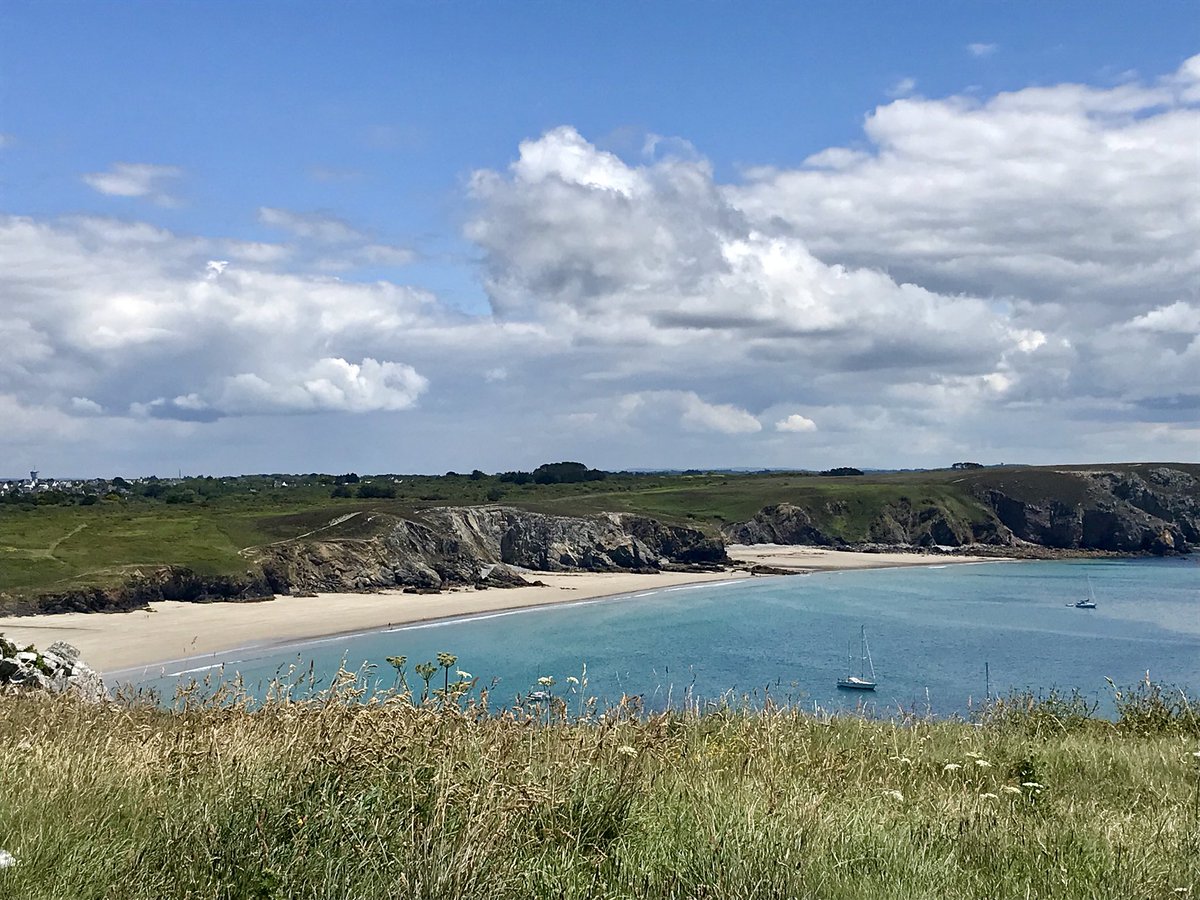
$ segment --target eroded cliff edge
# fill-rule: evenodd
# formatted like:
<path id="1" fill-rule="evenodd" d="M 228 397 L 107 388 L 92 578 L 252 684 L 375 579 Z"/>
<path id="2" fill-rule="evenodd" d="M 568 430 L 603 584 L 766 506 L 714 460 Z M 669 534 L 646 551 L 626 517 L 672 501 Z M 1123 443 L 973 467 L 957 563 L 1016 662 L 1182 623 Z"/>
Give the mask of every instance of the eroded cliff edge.
<path id="1" fill-rule="evenodd" d="M 856 510 L 843 501 L 829 500 L 808 507 L 784 503 L 765 507 L 749 520 L 724 527 L 723 534 L 730 543 L 768 543 L 850 547 L 869 545 L 922 548 L 994 547 L 1017 551 L 1090 551 L 1129 554 L 1187 554 L 1200 545 L 1200 479 L 1175 467 L 1158 466 L 1132 470 L 1034 470 L 982 473 L 962 479 L 966 503 L 905 496 Z"/>
<path id="2" fill-rule="evenodd" d="M 462 507 L 424 510 L 417 521 L 376 512 L 356 523 L 355 536 L 338 536 L 335 529 L 325 538 L 287 541 L 246 551 L 247 569 L 243 575 L 203 576 L 182 567 L 160 567 L 137 573 L 123 585 L 107 588 L 86 588 L 46 594 L 26 601 L 9 613 L 99 612 L 137 609 L 159 599 L 197 602 L 263 600 L 278 594 L 370 590 L 393 588 L 432 591 L 458 586 L 506 586 L 526 583 L 519 570 L 558 571 L 647 571 L 711 568 L 729 563 L 722 539 L 690 527 L 669 525 L 637 515 L 605 514 L 589 517 L 555 516 L 502 507 Z"/>

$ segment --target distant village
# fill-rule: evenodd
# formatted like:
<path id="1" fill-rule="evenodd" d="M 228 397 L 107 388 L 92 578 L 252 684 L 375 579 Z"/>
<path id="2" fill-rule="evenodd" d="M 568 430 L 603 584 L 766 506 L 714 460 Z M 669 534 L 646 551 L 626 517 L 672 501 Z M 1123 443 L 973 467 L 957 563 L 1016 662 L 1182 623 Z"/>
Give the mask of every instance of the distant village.
<path id="1" fill-rule="evenodd" d="M 133 492 L 135 486 L 145 483 L 148 479 L 140 478 L 133 479 L 115 478 L 70 479 L 42 478 L 38 470 L 32 470 L 27 479 L 12 479 L 0 480 L 0 497 L 14 497 L 56 493 L 54 494 L 87 495 L 127 494 Z M 176 480 L 154 479 L 163 483 L 175 483 Z"/>

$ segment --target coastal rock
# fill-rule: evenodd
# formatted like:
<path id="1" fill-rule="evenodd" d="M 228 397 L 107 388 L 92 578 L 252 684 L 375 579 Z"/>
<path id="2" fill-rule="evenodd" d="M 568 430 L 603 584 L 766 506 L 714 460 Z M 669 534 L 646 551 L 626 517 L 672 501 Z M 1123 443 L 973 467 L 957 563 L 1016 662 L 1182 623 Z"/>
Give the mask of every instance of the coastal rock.
<path id="1" fill-rule="evenodd" d="M 674 567 L 713 566 L 727 562 L 723 541 L 691 528 L 667 525 L 645 517 L 613 514 L 584 517 L 554 516 L 503 507 L 439 508 L 422 512 L 421 522 L 395 518 L 381 535 L 372 538 L 289 542 L 262 549 L 258 559 L 266 579 L 278 592 L 364 590 L 399 586 L 419 590 L 438 590 L 452 585 L 527 585 L 518 570 L 563 571 L 651 571 Z"/>
<path id="2" fill-rule="evenodd" d="M 101 702 L 109 697 L 102 677 L 83 662 L 77 648 L 64 642 L 57 642 L 45 651 L 39 652 L 30 647 L 19 651 L 13 643 L 0 637 L 0 690 L 40 690 L 55 693 L 70 693 L 90 702 Z"/>
<path id="3" fill-rule="evenodd" d="M 1200 540 L 1200 482 L 1186 472 L 1161 466 L 1129 471 L 1070 471 L 1057 473 L 1059 497 L 1052 499 L 1031 495 L 1028 486 L 1017 483 L 992 485 L 976 494 L 1017 539 L 1050 548 L 1096 550 L 1122 553 L 1187 554 Z"/>
<path id="4" fill-rule="evenodd" d="M 1188 553 L 1200 543 L 1200 480 L 1188 470 L 1164 465 L 1134 465 L 1113 470 L 1080 470 L 1012 469 L 984 470 L 955 480 L 964 492 L 962 498 L 947 497 L 943 488 L 938 499 L 897 499 L 876 501 L 868 496 L 838 504 L 827 502 L 807 508 L 787 503 L 763 507 L 750 521 L 728 525 L 722 531 L 728 540 L 744 544 L 767 543 L 852 547 L 876 544 L 898 549 L 985 546 L 1023 555 L 1038 555 L 1045 551 L 1170 554 Z"/>
<path id="5" fill-rule="evenodd" d="M 766 506 L 747 522 L 727 526 L 722 533 L 731 543 L 746 544 L 796 544 L 818 546 L 840 546 L 846 542 L 827 534 L 815 525 L 812 516 L 807 510 L 789 503 Z"/>

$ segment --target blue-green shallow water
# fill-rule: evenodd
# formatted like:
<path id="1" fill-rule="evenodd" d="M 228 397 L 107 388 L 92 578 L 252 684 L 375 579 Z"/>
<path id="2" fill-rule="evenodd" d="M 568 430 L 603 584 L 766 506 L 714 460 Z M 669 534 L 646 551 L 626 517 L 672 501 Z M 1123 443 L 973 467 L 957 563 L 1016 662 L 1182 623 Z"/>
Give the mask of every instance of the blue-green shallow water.
<path id="1" fill-rule="evenodd" d="M 992 692 L 1077 688 L 1112 711 L 1106 676 L 1121 685 L 1140 681 L 1148 669 L 1153 680 L 1185 687 L 1192 697 L 1200 686 L 1200 562 L 1176 559 L 998 563 L 842 572 L 749 580 L 730 585 L 656 589 L 621 598 L 422 625 L 227 656 L 225 672 L 240 671 L 253 691 L 290 664 L 313 665 L 325 682 L 344 659 L 348 668 L 376 663 L 381 681 L 392 682 L 385 656 L 403 653 L 412 665 L 447 650 L 485 686 L 496 680 L 493 700 L 508 700 L 535 687 L 538 676 L 553 675 L 561 688 L 587 664 L 588 694 L 610 701 L 624 693 L 643 695 L 648 708 L 682 700 L 688 688 L 700 699 L 750 692 L 826 709 L 852 709 L 864 700 L 883 715 L 902 706 L 941 715 L 964 714 L 985 695 L 984 662 L 990 666 Z M 879 684 L 876 693 L 838 691 L 834 683 L 846 670 L 847 642 L 857 640 L 860 624 L 866 626 Z M 179 676 L 138 679 L 170 696 Z M 1089 578 L 1099 609 L 1078 611 L 1065 605 L 1087 596 Z M 184 679 L 201 677 L 212 657 L 177 667 L 193 669 Z"/>

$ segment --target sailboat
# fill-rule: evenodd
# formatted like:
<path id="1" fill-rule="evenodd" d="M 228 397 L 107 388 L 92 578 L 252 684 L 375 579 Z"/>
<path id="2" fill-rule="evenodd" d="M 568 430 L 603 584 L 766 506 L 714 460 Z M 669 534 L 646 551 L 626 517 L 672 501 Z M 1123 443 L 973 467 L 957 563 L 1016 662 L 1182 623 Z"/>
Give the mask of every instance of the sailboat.
<path id="1" fill-rule="evenodd" d="M 1088 588 L 1088 597 L 1071 604 L 1067 604 L 1068 606 L 1079 609 L 1093 609 L 1097 608 L 1089 576 L 1087 580 Z"/>
<path id="2" fill-rule="evenodd" d="M 852 645 L 848 647 L 848 655 L 847 676 L 837 681 L 837 687 L 842 689 L 875 691 L 876 687 L 876 677 L 865 633 L 865 626 L 860 626 L 860 675 L 849 674 L 852 670 Z M 866 678 L 868 666 L 870 671 L 870 679 Z"/>

